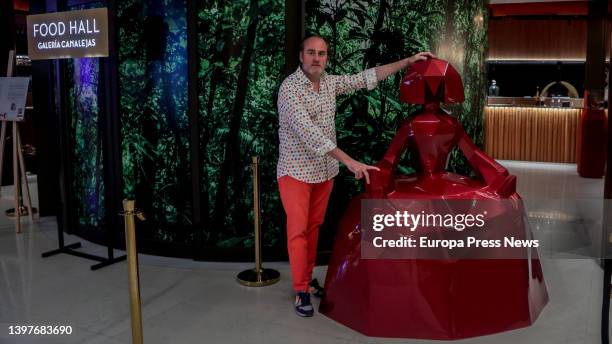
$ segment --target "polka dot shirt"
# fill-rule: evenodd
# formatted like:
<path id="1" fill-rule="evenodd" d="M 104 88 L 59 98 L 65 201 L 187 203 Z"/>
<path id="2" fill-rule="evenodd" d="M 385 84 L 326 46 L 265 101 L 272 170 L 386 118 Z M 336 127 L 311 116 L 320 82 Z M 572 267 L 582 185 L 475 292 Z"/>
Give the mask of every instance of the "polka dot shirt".
<path id="1" fill-rule="evenodd" d="M 277 178 L 288 175 L 298 180 L 309 183 L 318 183 L 331 179 L 338 174 L 339 162 L 326 154 L 336 147 L 335 115 L 336 111 L 336 95 L 367 87 L 370 90 L 376 87 L 377 81 L 375 70 L 369 69 L 354 75 L 332 75 L 322 74 L 318 93 L 313 89 L 312 84 L 300 68 L 295 72 L 288 76 L 281 85 L 278 98 L 279 126 L 279 158 L 277 166 Z"/>

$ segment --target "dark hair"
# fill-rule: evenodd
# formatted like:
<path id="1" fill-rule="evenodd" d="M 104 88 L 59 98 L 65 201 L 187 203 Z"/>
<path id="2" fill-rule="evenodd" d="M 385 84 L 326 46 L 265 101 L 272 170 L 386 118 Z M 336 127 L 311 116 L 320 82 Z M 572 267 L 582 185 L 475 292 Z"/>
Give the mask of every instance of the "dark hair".
<path id="1" fill-rule="evenodd" d="M 308 34 L 304 37 L 300 43 L 300 47 L 299 51 L 303 51 L 305 41 L 311 38 L 318 38 L 324 41 L 329 51 L 330 47 L 329 43 L 327 39 L 320 35 L 315 33 L 316 34 Z"/>

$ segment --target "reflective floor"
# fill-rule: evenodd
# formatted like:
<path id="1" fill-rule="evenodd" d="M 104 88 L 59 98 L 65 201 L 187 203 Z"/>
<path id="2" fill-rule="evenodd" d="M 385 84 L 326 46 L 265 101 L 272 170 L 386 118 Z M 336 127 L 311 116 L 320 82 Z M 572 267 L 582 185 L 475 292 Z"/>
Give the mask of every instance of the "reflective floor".
<path id="1" fill-rule="evenodd" d="M 207 263 L 142 255 L 140 259 L 140 272 L 143 322 L 145 343 L 374 343 L 432 343 L 434 341 L 368 338 L 319 314 L 307 319 L 297 317 L 293 312 L 288 263 L 269 263 L 264 266 L 280 270 L 282 277 L 281 282 L 265 288 L 246 288 L 235 282 L 235 275 L 252 264 L 234 263 Z M 15 234 L 13 223 L 2 215 L 0 219 L 0 343 L 48 343 L 111 344 L 131 342 L 127 272 L 125 261 L 93 272 L 89 268 L 93 261 L 66 255 L 41 258 L 40 253 L 57 247 L 55 218 L 41 218 L 33 225 L 24 219 L 23 234 Z M 524 329 L 461 341 L 456 343 L 516 343 L 558 344 L 599 343 L 602 272 L 595 259 L 564 259 L 543 257 L 543 269 L 551 300 L 534 325 Z M 602 198 L 604 180 L 578 178 L 575 165 L 514 162 L 501 161 L 518 179 L 518 191 L 525 199 L 584 198 Z M 72 327 L 72 334 L 61 336 L 23 336 L 9 335 L 9 327 L 16 325 L 63 325 Z M 67 243 L 81 241 L 85 252 L 104 255 L 106 249 L 68 235 Z M 0 201 L 0 209 L 10 208 L 10 190 L 3 189 L 3 197 Z M 315 276 L 321 281 L 325 275 L 325 267 L 316 267 Z"/>

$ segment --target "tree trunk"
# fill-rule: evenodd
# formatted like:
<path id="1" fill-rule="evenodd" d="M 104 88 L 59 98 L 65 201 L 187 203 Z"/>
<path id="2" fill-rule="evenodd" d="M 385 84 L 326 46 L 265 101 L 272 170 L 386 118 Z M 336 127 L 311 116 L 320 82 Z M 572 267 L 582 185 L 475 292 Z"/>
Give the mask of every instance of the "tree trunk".
<path id="1" fill-rule="evenodd" d="M 380 0 L 378 12 L 376 22 L 375 22 L 371 37 L 372 39 L 372 43 L 365 53 L 364 58 L 364 65 L 367 69 L 375 66 L 377 62 L 377 56 L 378 50 L 381 45 L 382 34 L 381 34 L 383 26 L 386 13 L 389 8 L 389 6 L 386 0 Z"/>
<path id="2" fill-rule="evenodd" d="M 189 194 L 190 183 L 186 183 L 191 179 L 178 176 L 179 173 L 184 173 L 190 170 L 186 159 L 187 151 L 183 145 L 181 138 L 181 134 L 185 134 L 179 127 L 177 119 L 176 105 L 171 101 L 173 100 L 172 93 L 173 89 L 171 72 L 162 67 L 162 95 L 161 99 L 164 99 L 172 104 L 167 104 L 165 111 L 167 118 L 168 128 L 175 142 L 176 148 L 176 158 L 178 162 L 175 188 L 172 193 L 171 198 L 173 205 L 176 209 L 176 216 L 177 240 L 183 241 L 185 238 L 185 228 L 182 223 L 184 216 L 184 211 L 186 204 L 185 195 Z"/>
<path id="3" fill-rule="evenodd" d="M 223 161 L 219 175 L 219 180 L 215 203 L 215 210 L 213 214 L 213 227 L 219 230 L 225 226 L 225 219 L 230 172 L 232 181 L 235 181 L 240 173 L 239 164 L 240 160 L 240 149 L 239 140 L 240 126 L 245 102 L 248 91 L 248 76 L 250 69 L 250 61 L 253 53 L 258 22 L 258 5 L 257 0 L 251 0 L 249 9 L 250 17 L 245 48 L 236 86 L 236 94 L 233 108 L 231 113 L 229 131 L 226 142 Z"/>
<path id="4" fill-rule="evenodd" d="M 201 199 L 203 203 L 203 209 L 205 209 L 202 222 L 205 225 L 202 245 L 214 239 L 216 233 L 213 232 L 216 227 L 210 225 L 211 215 L 211 208 L 210 195 L 212 191 L 209 186 L 210 182 L 208 178 L 208 174 L 205 167 L 211 163 L 207 154 L 209 145 L 218 126 L 218 123 L 213 112 L 216 92 L 218 87 L 223 82 L 223 70 L 219 67 L 215 66 L 211 73 L 208 94 L 204 116 L 206 116 L 203 127 L 204 131 L 200 148 L 203 158 L 203 165 L 201 185 L 202 189 Z M 224 49 L 220 52 L 213 48 L 211 52 L 211 63 L 216 63 L 223 60 L 224 56 L 230 56 L 229 49 L 231 42 L 231 31 L 223 28 L 223 20 L 216 20 L 215 42 L 225 40 Z M 216 7 L 222 12 L 226 5 L 226 1 L 222 0 L 216 0 Z"/>

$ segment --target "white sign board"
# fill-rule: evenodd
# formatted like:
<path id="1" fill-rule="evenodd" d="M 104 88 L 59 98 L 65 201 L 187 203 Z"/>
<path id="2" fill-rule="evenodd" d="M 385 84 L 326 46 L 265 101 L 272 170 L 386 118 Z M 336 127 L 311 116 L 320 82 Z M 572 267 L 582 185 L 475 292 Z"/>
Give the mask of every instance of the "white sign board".
<path id="1" fill-rule="evenodd" d="M 0 77 L 0 120 L 21 121 L 24 119 L 25 107 L 29 83 L 29 77 Z"/>

